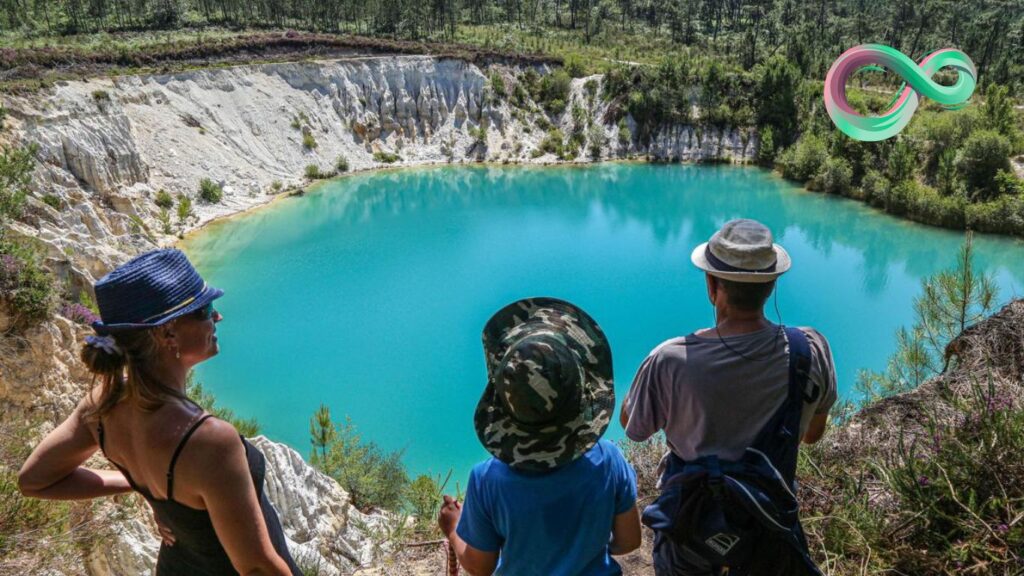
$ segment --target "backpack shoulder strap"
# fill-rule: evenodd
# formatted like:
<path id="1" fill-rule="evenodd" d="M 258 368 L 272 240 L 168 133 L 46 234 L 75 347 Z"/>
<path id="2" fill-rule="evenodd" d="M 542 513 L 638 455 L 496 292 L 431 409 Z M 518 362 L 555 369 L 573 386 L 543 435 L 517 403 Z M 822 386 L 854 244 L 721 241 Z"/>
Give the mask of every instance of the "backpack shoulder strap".
<path id="1" fill-rule="evenodd" d="M 816 386 L 808 393 L 807 384 L 810 376 L 811 360 L 810 344 L 806 335 L 798 327 L 785 327 L 789 348 L 789 391 L 790 397 L 799 397 L 806 403 L 815 402 L 820 392 Z"/>

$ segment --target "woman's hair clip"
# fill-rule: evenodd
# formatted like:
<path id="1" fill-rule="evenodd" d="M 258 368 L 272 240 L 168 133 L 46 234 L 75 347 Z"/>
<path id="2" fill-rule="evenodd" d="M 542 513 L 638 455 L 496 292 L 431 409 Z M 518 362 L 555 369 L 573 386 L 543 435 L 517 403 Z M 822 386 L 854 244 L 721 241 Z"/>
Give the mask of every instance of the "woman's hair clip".
<path id="1" fill-rule="evenodd" d="M 105 352 L 112 355 L 119 356 L 123 356 L 123 351 L 118 345 L 113 337 L 109 335 L 100 336 L 96 335 L 90 335 L 85 338 L 86 345 L 96 348 L 101 349 Z"/>

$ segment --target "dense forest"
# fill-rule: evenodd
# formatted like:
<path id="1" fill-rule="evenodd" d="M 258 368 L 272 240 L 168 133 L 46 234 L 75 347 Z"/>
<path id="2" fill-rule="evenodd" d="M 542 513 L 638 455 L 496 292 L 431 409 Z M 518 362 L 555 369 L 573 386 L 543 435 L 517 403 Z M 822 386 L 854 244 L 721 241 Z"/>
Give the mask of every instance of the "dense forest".
<path id="1" fill-rule="evenodd" d="M 1 0 L 0 29 L 23 36 L 75 34 L 102 31 L 130 31 L 218 25 L 240 28 L 284 27 L 400 38 L 454 41 L 472 39 L 526 51 L 551 51 L 554 42 L 569 38 L 584 45 L 624 45 L 655 45 L 659 54 L 689 48 L 712 53 L 748 69 L 774 55 L 781 55 L 797 65 L 804 75 L 822 77 L 835 56 L 851 45 L 868 42 L 885 43 L 917 59 L 941 47 L 955 46 L 972 56 L 982 80 L 1011 85 L 1024 77 L 1024 0 L 894 0 L 876 3 L 865 0 L 121 0 Z"/>

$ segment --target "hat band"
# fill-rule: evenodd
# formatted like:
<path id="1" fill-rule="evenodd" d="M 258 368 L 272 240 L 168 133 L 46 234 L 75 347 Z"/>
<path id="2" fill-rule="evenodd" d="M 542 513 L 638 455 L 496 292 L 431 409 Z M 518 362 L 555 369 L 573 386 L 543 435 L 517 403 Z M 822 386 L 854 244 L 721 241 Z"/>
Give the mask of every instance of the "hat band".
<path id="1" fill-rule="evenodd" d="M 758 269 L 754 270 L 741 268 L 730 265 L 717 258 L 710 250 L 710 245 L 705 247 L 705 256 L 709 263 L 719 271 L 728 272 L 753 273 L 766 273 L 775 271 L 777 260 L 769 266 L 762 269 Z"/>
<path id="2" fill-rule="evenodd" d="M 152 320 L 172 313 L 194 302 L 207 288 L 205 281 L 199 293 L 185 300 L 171 308 L 146 318 L 138 322 L 144 324 Z"/>

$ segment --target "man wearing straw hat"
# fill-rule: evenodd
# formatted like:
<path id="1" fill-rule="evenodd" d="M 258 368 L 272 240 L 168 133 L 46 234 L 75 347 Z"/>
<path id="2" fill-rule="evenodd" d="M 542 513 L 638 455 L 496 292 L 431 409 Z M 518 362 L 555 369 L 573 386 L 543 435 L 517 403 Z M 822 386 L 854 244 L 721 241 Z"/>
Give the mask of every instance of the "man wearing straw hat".
<path id="1" fill-rule="evenodd" d="M 614 407 L 611 349 L 602 330 L 589 315 L 569 302 L 552 298 L 527 298 L 504 307 L 489 320 L 483 334 L 488 381 L 473 418 L 479 441 L 494 456 L 472 468 L 463 506 L 447 495 L 438 522 L 462 565 L 471 575 L 613 576 L 623 574 L 612 555 L 626 554 L 640 546 L 641 528 L 636 507 L 636 475 L 616 446 L 601 437 L 609 424 Z"/>
<path id="2" fill-rule="evenodd" d="M 715 310 L 716 326 L 666 341 L 655 348 L 641 364 L 622 406 L 621 421 L 628 438 L 640 442 L 663 430 L 669 450 L 661 465 L 662 497 L 667 497 L 666 479 L 681 473 L 688 463 L 690 473 L 713 460 L 716 473 L 720 464 L 748 459 L 786 484 L 782 494 L 791 500 L 791 547 L 778 546 L 766 551 L 761 537 L 750 537 L 752 548 L 742 548 L 740 535 L 717 529 L 710 531 L 711 538 L 691 542 L 709 520 L 706 512 L 682 519 L 671 505 L 646 509 L 643 522 L 656 529 L 654 561 L 657 576 L 688 576 L 721 574 L 732 569 L 731 574 L 815 574 L 797 518 L 794 479 L 799 441 L 815 443 L 824 435 L 829 409 L 836 400 L 836 378 L 829 344 L 822 335 L 812 328 L 785 328 L 766 319 L 763 308 L 775 287 L 776 279 L 791 267 L 790 256 L 774 241 L 770 230 L 756 220 L 730 220 L 706 242 L 692 251 L 691 260 L 705 275 L 708 298 Z M 776 565 L 792 561 L 802 569 Z M 671 485 L 677 486 L 685 476 L 677 475 Z M 765 525 L 774 519 L 766 514 Z"/>

